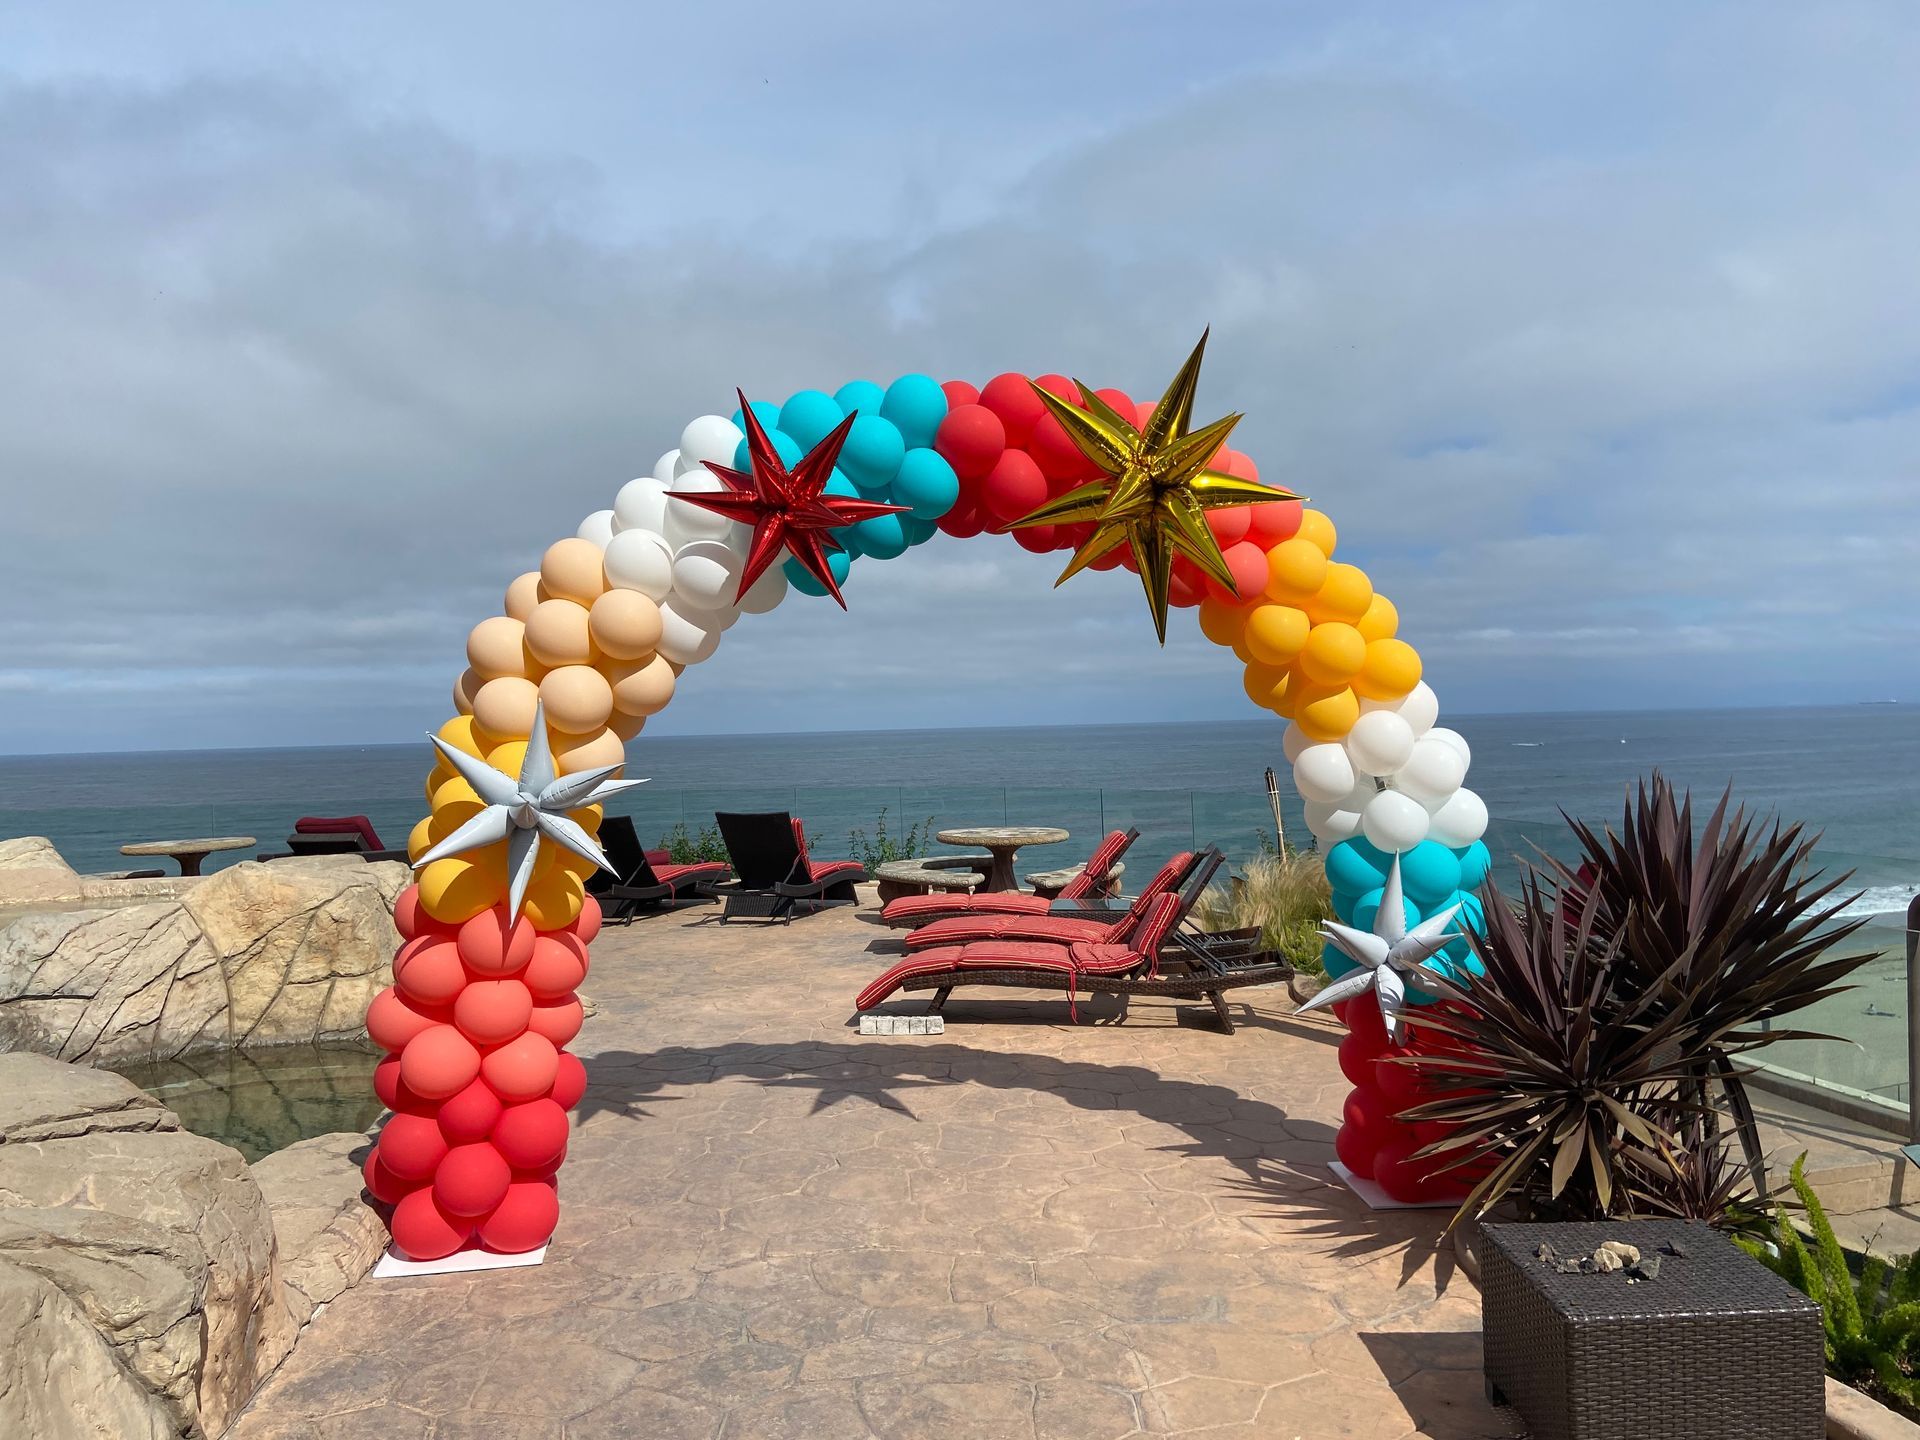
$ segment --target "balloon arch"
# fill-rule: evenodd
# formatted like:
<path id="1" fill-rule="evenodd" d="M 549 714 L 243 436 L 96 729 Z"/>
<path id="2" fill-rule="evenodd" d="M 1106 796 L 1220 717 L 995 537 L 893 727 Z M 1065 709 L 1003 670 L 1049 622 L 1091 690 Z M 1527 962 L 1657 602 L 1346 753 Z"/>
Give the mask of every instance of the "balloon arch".
<path id="1" fill-rule="evenodd" d="M 1464 785 L 1470 750 L 1458 733 L 1437 726 L 1438 704 L 1391 603 L 1357 566 L 1337 560 L 1334 523 L 1289 492 L 1262 486 L 1252 460 L 1225 444 L 1237 415 L 1197 428 L 1190 421 L 1204 339 L 1158 403 L 1052 376 L 999 375 L 981 387 L 907 374 L 884 388 L 864 380 L 692 419 L 673 448 L 506 588 L 502 613 L 474 626 L 426 791 L 431 809 L 408 840 L 418 880 L 400 896 L 395 982 L 369 1006 L 368 1032 L 385 1051 L 374 1085 L 391 1114 L 364 1169 L 368 1190 L 391 1209 L 395 1248 L 418 1261 L 473 1248 L 516 1254 L 544 1246 L 558 1222 L 557 1179 L 586 1070 L 565 1048 L 582 1025 L 578 987 L 601 916 L 583 885 L 598 863 L 594 834 L 626 747 L 740 617 L 839 592 L 854 563 L 897 560 L 940 531 L 959 538 L 1005 532 L 1028 551 L 1072 551 L 1066 573 L 1124 566 L 1139 573 L 1163 641 L 1167 607 L 1195 609 L 1202 634 L 1235 654 L 1250 701 L 1287 721 L 1283 742 L 1344 926 L 1397 932 L 1378 912 L 1397 899 L 1407 929 L 1453 912 L 1456 927 L 1479 927 L 1477 889 L 1488 869 L 1485 807 Z M 1341 1161 L 1404 1199 L 1456 1193 L 1406 1163 L 1431 1136 L 1391 1118 L 1413 1075 L 1379 1057 L 1420 1044 L 1398 1032 L 1399 983 L 1383 977 L 1376 1004 L 1343 1003 L 1342 1067 L 1355 1084 L 1339 1139 Z M 1454 935 L 1427 963 L 1460 977 L 1479 971 L 1465 939 Z M 1355 961 L 1330 944 L 1329 975 L 1354 973 Z"/>

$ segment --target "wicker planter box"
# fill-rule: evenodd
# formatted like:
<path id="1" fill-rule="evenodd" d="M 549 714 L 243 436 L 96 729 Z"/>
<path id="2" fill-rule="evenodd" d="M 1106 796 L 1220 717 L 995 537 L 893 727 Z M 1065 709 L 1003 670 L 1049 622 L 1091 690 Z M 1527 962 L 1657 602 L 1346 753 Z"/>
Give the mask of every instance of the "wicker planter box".
<path id="1" fill-rule="evenodd" d="M 1480 1252 L 1488 1397 L 1517 1409 L 1535 1440 L 1821 1440 L 1825 1433 L 1823 1334 L 1817 1305 L 1708 1227 L 1671 1220 L 1568 1224 L 1487 1224 Z M 1683 1259 L 1663 1256 L 1659 1278 L 1630 1284 L 1625 1274 L 1561 1275 L 1535 1256 L 1543 1240 L 1564 1258 L 1586 1254 L 1604 1240 L 1624 1240 L 1648 1255 L 1671 1243 L 1686 1251 Z"/>

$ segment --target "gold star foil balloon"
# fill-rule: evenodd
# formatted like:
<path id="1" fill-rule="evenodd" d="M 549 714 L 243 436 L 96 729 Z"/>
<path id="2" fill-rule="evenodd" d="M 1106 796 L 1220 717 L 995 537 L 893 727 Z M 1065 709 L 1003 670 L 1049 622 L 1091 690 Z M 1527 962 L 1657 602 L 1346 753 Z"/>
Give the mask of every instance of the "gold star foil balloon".
<path id="1" fill-rule="evenodd" d="M 1076 379 L 1086 407 L 1081 409 L 1035 385 L 1040 400 L 1102 475 L 1044 504 L 1013 523 L 1010 528 L 1091 521 L 1095 527 L 1055 583 L 1060 584 L 1118 546 L 1130 543 L 1161 644 L 1165 642 L 1170 579 L 1175 554 L 1185 556 L 1229 590 L 1235 581 L 1203 513 L 1210 509 L 1302 498 L 1291 492 L 1207 468 L 1242 416 L 1234 413 L 1196 430 L 1191 428 L 1192 407 L 1208 331 L 1201 338 L 1141 428 L 1101 399 L 1090 386 Z"/>

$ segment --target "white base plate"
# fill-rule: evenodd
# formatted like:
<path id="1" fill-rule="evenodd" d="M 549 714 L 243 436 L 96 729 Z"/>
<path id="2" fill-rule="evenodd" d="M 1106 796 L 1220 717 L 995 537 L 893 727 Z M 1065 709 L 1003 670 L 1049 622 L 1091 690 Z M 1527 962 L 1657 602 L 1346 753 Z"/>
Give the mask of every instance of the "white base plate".
<path id="1" fill-rule="evenodd" d="M 1332 1172 L 1372 1209 L 1387 1210 L 1454 1209 L 1459 1205 L 1457 1201 L 1440 1200 L 1421 1202 L 1404 1202 L 1393 1199 L 1372 1179 L 1359 1177 L 1341 1162 L 1337 1160 L 1330 1162 Z"/>
<path id="2" fill-rule="evenodd" d="M 370 1272 L 373 1277 L 382 1278 L 435 1275 L 486 1271 L 543 1264 L 548 1247 L 544 1245 L 535 1250 L 516 1254 L 504 1254 L 477 1249 L 460 1251 L 437 1260 L 417 1261 L 409 1259 L 391 1245 Z"/>

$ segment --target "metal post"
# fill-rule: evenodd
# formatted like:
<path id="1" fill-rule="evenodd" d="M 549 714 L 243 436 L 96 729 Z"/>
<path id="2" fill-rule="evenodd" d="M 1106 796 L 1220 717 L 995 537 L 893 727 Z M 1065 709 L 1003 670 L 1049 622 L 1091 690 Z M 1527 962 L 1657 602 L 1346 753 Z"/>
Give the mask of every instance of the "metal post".
<path id="1" fill-rule="evenodd" d="M 1906 1024 L 1908 1048 L 1907 1067 L 1908 1076 L 1907 1099 L 1909 1114 L 1908 1133 L 1910 1142 L 1920 1143 L 1920 1031 L 1916 1027 L 1916 1018 L 1920 1013 L 1920 966 L 1916 965 L 1917 952 L 1920 948 L 1920 895 L 1916 895 L 1907 908 L 1905 944 L 1906 978 Z"/>

